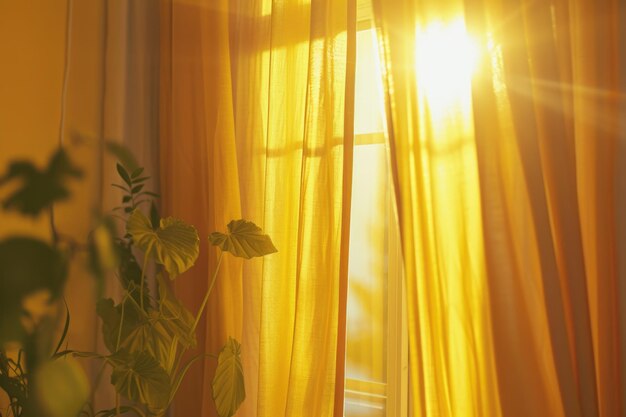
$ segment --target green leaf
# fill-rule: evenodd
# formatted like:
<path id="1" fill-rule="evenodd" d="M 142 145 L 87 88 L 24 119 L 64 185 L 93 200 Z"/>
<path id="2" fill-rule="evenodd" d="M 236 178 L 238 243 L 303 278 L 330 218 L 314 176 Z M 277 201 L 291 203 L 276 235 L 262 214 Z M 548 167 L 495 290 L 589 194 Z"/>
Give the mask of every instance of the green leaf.
<path id="1" fill-rule="evenodd" d="M 123 342 L 122 347 L 130 352 L 146 352 L 156 359 L 160 366 L 168 372 L 171 372 L 174 365 L 179 341 L 178 337 L 170 333 L 164 324 L 167 321 L 156 311 L 151 311 L 147 320 L 143 320 L 131 331 Z"/>
<path id="2" fill-rule="evenodd" d="M 127 221 L 127 231 L 131 235 L 135 245 L 145 251 L 158 263 L 163 265 L 172 279 L 194 265 L 199 253 L 199 240 L 197 230 L 192 226 L 187 224 L 181 220 L 170 217 L 160 220 L 159 229 L 153 229 L 150 221 L 140 210 L 134 210 Z"/>
<path id="3" fill-rule="evenodd" d="M 65 258 L 57 249 L 42 241 L 27 237 L 11 237 L 0 242 L 0 345 L 2 341 L 19 340 L 24 333 L 19 319 L 26 313 L 23 303 L 26 297 L 42 290 L 47 291 L 52 299 L 56 299 L 61 295 L 67 275 L 67 263 Z"/>
<path id="4" fill-rule="evenodd" d="M 112 183 L 111 186 L 115 187 L 122 190 L 122 191 L 126 192 L 130 192 L 130 188 L 129 190 L 128 188 L 118 184 Z"/>
<path id="5" fill-rule="evenodd" d="M 140 167 L 138 168 L 132 172 L 131 176 L 134 181 L 136 181 L 136 178 L 143 173 L 144 169 L 143 167 Z"/>
<path id="6" fill-rule="evenodd" d="M 234 256 L 249 259 L 253 257 L 258 257 L 277 252 L 269 236 L 262 231 L 260 227 L 249 221 L 243 220 L 233 220 L 228 225 L 228 233 L 213 232 L 209 236 L 209 240 L 212 245 L 220 247 L 224 251 L 231 252 Z"/>
<path id="7" fill-rule="evenodd" d="M 111 299 L 99 300 L 97 307 L 97 312 L 103 322 L 102 332 L 105 345 L 112 354 L 119 350 L 124 350 L 129 353 L 146 352 L 156 359 L 162 368 L 170 372 L 174 366 L 176 350 L 181 339 L 177 334 L 182 334 L 186 331 L 184 345 L 189 346 L 196 342 L 189 334 L 183 312 L 177 312 L 177 317 L 173 313 L 174 309 L 168 305 L 168 316 L 161 312 L 152 310 L 147 314 L 141 310 L 138 303 L 127 297 L 125 302 L 115 305 Z M 120 326 L 123 314 L 123 323 L 120 331 Z"/>
<path id="8" fill-rule="evenodd" d="M 144 352 L 136 352 L 130 353 L 123 350 L 110 357 L 110 362 L 114 365 L 111 377 L 111 382 L 115 387 L 116 391 L 125 397 L 131 400 L 145 405 L 153 410 L 163 410 L 168 406 L 170 385 L 168 375 L 155 358 Z"/>
<path id="9" fill-rule="evenodd" d="M 127 171 L 134 172 L 139 166 L 131 151 L 124 146 L 118 143 L 113 141 L 107 140 L 105 143 L 105 147 L 107 151 L 116 157 L 127 170 Z"/>
<path id="10" fill-rule="evenodd" d="M 28 161 L 15 161 L 10 164 L 7 172 L 0 179 L 0 186 L 11 181 L 19 181 L 20 185 L 2 202 L 4 209 L 18 211 L 25 215 L 36 217 L 43 210 L 49 207 L 54 203 L 68 198 L 69 194 L 66 183 L 69 178 L 78 178 L 82 176 L 81 170 L 72 164 L 69 158 L 63 149 L 59 149 L 52 156 L 46 169 L 41 170 Z"/>
<path id="11" fill-rule="evenodd" d="M 161 274 L 160 273 L 157 277 L 160 298 L 159 303 L 161 323 L 170 334 L 178 337 L 178 339 L 184 347 L 195 347 L 196 343 L 195 334 L 192 334 L 192 331 L 195 318 L 171 292 Z"/>
<path id="12" fill-rule="evenodd" d="M 141 183 L 151 178 L 147 176 L 143 176 L 145 177 L 135 178 L 133 178 L 133 183 L 136 184 Z"/>
<path id="13" fill-rule="evenodd" d="M 129 187 L 132 187 L 132 182 L 128 173 L 124 167 L 121 164 L 117 163 L 116 166 L 117 171 L 120 176 Z"/>
<path id="14" fill-rule="evenodd" d="M 124 195 L 122 199 L 122 203 L 128 203 L 132 198 L 132 197 L 128 195 Z"/>
<path id="15" fill-rule="evenodd" d="M 124 303 L 124 307 L 123 311 L 124 315 L 121 333 L 120 330 L 120 324 L 122 321 L 122 304 L 115 305 L 112 299 L 108 298 L 99 300 L 96 307 L 96 311 L 103 323 L 102 328 L 102 332 L 105 345 L 111 353 L 115 353 L 118 349 L 118 337 L 120 342 L 120 348 L 124 347 L 124 343 L 132 332 L 138 327 L 144 324 L 143 318 L 138 310 L 129 302 Z"/>
<path id="16" fill-rule="evenodd" d="M 48 361 L 38 368 L 34 378 L 35 394 L 38 405 L 45 416 L 52 417 L 68 417 L 78 415 L 85 403 L 89 398 L 90 390 L 88 380 L 81 366 L 73 359 L 66 358 L 52 361 Z"/>
<path id="17" fill-rule="evenodd" d="M 212 383 L 213 397 L 219 417 L 230 417 L 234 415 L 245 398 L 245 391 L 239 341 L 229 338 L 219 355 L 217 368 Z"/>
<path id="18" fill-rule="evenodd" d="M 144 185 L 145 184 L 140 184 L 136 186 L 135 186 L 131 189 L 131 193 L 133 194 L 137 194 L 138 193 L 143 189 Z"/>
<path id="19" fill-rule="evenodd" d="M 123 287 L 128 290 L 131 288 L 131 282 L 135 291 L 131 291 L 131 297 L 135 300 L 137 304 L 141 304 L 140 299 L 140 290 L 142 270 L 131 250 L 131 245 L 121 240 L 117 241 L 117 251 L 119 258 L 118 274 Z M 144 307 L 149 311 L 150 302 L 148 285 L 144 282 Z"/>

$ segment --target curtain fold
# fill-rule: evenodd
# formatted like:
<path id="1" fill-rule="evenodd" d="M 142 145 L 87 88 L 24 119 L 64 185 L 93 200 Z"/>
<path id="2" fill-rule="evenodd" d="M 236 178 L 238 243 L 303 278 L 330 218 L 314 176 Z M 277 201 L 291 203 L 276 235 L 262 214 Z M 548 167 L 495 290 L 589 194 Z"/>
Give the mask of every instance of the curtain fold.
<path id="1" fill-rule="evenodd" d="M 459 54 L 453 50 L 438 50 L 434 56 L 426 51 L 451 46 L 427 43 L 439 33 L 464 31 L 463 2 L 407 1 L 374 1 L 374 9 L 381 47 L 387 108 L 391 165 L 401 234 L 407 289 L 410 376 L 411 384 L 410 397 L 414 416 L 500 416 L 495 367 L 492 357 L 490 313 L 488 306 L 479 195 L 479 180 L 470 104 L 471 96 L 469 81 L 459 84 L 459 80 L 442 80 L 439 85 L 433 72 L 447 70 L 440 67 L 429 69 L 430 61 L 440 54 Z M 441 95 L 437 88 L 445 90 Z"/>
<path id="2" fill-rule="evenodd" d="M 623 253 L 623 232 L 618 234 L 619 208 L 623 208 L 617 161 L 624 158 L 621 118 L 624 106 L 620 80 L 620 13 L 624 12 L 617 1 L 560 0 L 549 2 L 518 0 L 444 1 L 374 1 L 384 60 L 392 170 L 397 199 L 408 287 L 412 396 L 415 415 L 592 416 L 623 416 L 623 316 L 622 280 L 618 280 L 619 259 Z M 478 43 L 482 53 L 470 90 L 457 91 L 454 100 L 441 101 L 419 75 L 420 31 L 436 22 L 445 26 L 459 19 Z M 454 357 L 466 357 L 468 372 L 459 372 Z M 442 156 L 440 145 L 456 141 L 458 145 Z M 457 325 L 465 326 L 465 333 L 452 346 Z M 472 104 L 462 109 L 461 101 L 470 96 Z M 450 157 L 458 170 L 444 164 Z M 478 378 L 477 387 L 466 382 Z M 464 154 L 460 137 L 466 138 Z M 463 291 L 464 298 L 453 297 Z"/>
<path id="3" fill-rule="evenodd" d="M 503 2 L 500 17 L 487 7 L 482 10 L 494 20 L 485 29 L 491 33 L 502 54 L 502 63 L 496 67 L 502 72 L 515 128 L 515 141 L 532 206 L 531 210 L 542 269 L 543 307 L 536 311 L 546 316 L 552 347 L 542 354 L 555 366 L 556 380 L 550 383 L 566 416 L 621 416 L 623 406 L 619 394 L 621 383 L 617 364 L 621 362 L 618 323 L 616 236 L 616 215 L 614 209 L 616 173 L 615 169 L 618 117 L 620 106 L 617 72 L 619 68 L 619 44 L 617 2 L 600 4 L 582 1 L 557 1 L 550 4 L 523 2 Z M 498 23 L 508 16 L 507 29 Z M 509 363 L 512 358 L 508 356 L 502 363 Z M 513 39 L 510 32 L 520 34 Z"/>
<path id="4" fill-rule="evenodd" d="M 224 228 L 229 219 L 243 217 L 260 225 L 272 238 L 279 253 L 242 264 L 236 260 L 222 270 L 209 304 L 208 323 L 201 324 L 201 347 L 215 351 L 229 334 L 241 339 L 247 397 L 238 414 L 244 416 L 323 416 L 342 415 L 346 284 L 347 276 L 347 235 L 350 189 L 353 106 L 348 98 L 354 96 L 348 59 L 354 48 L 353 22 L 354 1 L 177 1 L 162 1 L 162 12 L 161 175 L 165 212 L 197 225 L 201 235 Z M 209 389 L 213 363 L 191 371 L 182 386 L 175 405 L 175 415 L 214 415 Z M 190 306 L 198 305 L 215 261 L 215 250 L 206 246 L 195 268 L 175 283 L 177 294 Z"/>
<path id="5" fill-rule="evenodd" d="M 229 64 L 227 13 L 228 2 L 175 1 L 162 3 L 162 41 L 160 138 L 162 213 L 178 217 L 197 227 L 200 237 L 200 255 L 194 268 L 175 282 L 174 287 L 178 297 L 193 311 L 197 311 L 217 263 L 217 251 L 208 244 L 207 235 L 213 231 L 225 231 L 228 221 L 241 217 L 237 168 L 235 155 L 230 72 L 226 70 Z M 219 275 L 206 311 L 209 320 L 202 319 L 197 330 L 199 352 L 218 353 L 229 335 L 241 341 L 241 260 L 226 255 L 221 264 Z M 174 404 L 174 414 L 182 416 L 215 415 L 210 389 L 215 363 L 205 360 L 190 369 L 180 388 Z"/>
<path id="6" fill-rule="evenodd" d="M 428 79 L 421 78 L 420 68 L 430 63 L 420 59 L 420 42 L 434 30 L 433 21 L 445 30 L 464 18 L 462 2 L 419 2 L 409 1 L 387 2 L 373 2 L 381 44 L 386 95 L 392 174 L 396 194 L 407 285 L 410 378 L 413 415 L 426 416 L 437 415 L 500 416 L 492 352 L 490 320 L 488 308 L 480 209 L 477 163 L 471 122 L 469 84 L 462 86 L 453 97 L 437 96 L 437 91 L 429 91 Z"/>

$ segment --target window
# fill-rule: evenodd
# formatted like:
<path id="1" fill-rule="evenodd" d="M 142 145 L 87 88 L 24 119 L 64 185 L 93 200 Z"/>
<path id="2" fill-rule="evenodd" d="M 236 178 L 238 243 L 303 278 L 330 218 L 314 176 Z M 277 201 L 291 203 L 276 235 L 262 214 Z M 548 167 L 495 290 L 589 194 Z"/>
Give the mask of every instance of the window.
<path id="1" fill-rule="evenodd" d="M 376 35 L 371 23 L 371 5 L 364 1 L 359 3 L 358 14 L 355 113 L 355 137 L 350 244 L 347 333 L 345 417 L 398 417 L 406 415 L 407 369 L 407 337 L 405 328 L 401 252 L 388 166 L 385 139 L 385 122 L 381 75 L 378 57 Z"/>

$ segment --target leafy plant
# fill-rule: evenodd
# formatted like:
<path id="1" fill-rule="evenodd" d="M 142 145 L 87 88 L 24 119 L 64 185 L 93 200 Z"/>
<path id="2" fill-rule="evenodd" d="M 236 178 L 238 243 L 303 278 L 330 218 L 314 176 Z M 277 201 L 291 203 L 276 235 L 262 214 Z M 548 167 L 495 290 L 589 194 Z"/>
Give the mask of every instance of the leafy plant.
<path id="1" fill-rule="evenodd" d="M 44 209 L 50 207 L 52 203 L 69 198 L 69 192 L 66 186 L 66 179 L 71 178 L 78 178 L 82 177 L 82 171 L 73 165 L 64 151 L 60 149 L 53 155 L 45 169 L 41 170 L 29 161 L 20 160 L 10 163 L 8 170 L 0 180 L 0 186 L 11 181 L 21 180 L 21 186 L 2 202 L 4 209 L 16 210 L 25 215 L 36 216 Z"/>
<path id="2" fill-rule="evenodd" d="M 123 181 L 123 184 L 114 183 L 112 186 L 121 189 L 124 193 L 122 200 L 122 206 L 115 208 L 118 209 L 122 209 L 126 213 L 130 213 L 143 203 L 151 202 L 148 197 L 159 197 L 158 194 L 144 190 L 145 182 L 150 178 L 147 176 L 141 176 L 145 168 L 139 167 L 129 172 L 119 162 L 115 166 L 120 177 Z"/>
<path id="3" fill-rule="evenodd" d="M 1 201 L 2 209 L 14 211 L 30 217 L 36 217 L 45 212 L 49 213 L 51 228 L 51 242 L 27 236 L 12 236 L 0 241 L 0 388 L 6 393 L 9 400 L 9 412 L 14 416 L 38 416 L 65 417 L 80 412 L 87 398 L 88 384 L 81 368 L 73 360 L 51 361 L 63 344 L 69 325 L 69 312 L 66 313 L 62 334 L 55 344 L 55 334 L 61 314 L 59 309 L 68 270 L 68 262 L 75 247 L 74 242 L 62 241 L 53 226 L 53 215 L 52 204 L 69 198 L 68 180 L 82 177 L 82 171 L 74 166 L 65 152 L 60 148 L 52 155 L 45 168 L 40 169 L 30 162 L 22 160 L 12 162 L 0 179 L 0 187 L 15 185 Z M 71 391 L 62 391 L 67 386 L 73 387 Z"/>
<path id="4" fill-rule="evenodd" d="M 230 337 L 218 355 L 202 353 L 183 363 L 183 354 L 196 346 L 196 328 L 204 312 L 218 275 L 224 252 L 246 259 L 277 252 L 269 236 L 253 223 L 245 220 L 234 220 L 227 225 L 227 231 L 210 233 L 209 242 L 220 250 L 218 262 L 199 310 L 193 315 L 169 289 L 167 280 L 174 280 L 194 265 L 198 256 L 200 240 L 197 230 L 180 219 L 159 216 L 154 199 L 159 195 L 145 189 L 148 177 L 124 148 L 107 142 L 107 148 L 123 162 L 116 165 L 121 182 L 113 185 L 123 191 L 121 204 L 112 215 L 99 218 L 85 245 L 67 240 L 56 232 L 52 217 L 52 204 L 69 196 L 65 183 L 70 178 L 81 176 L 62 149 L 57 151 L 45 170 L 39 170 L 28 162 L 12 163 L 6 175 L 0 178 L 0 185 L 16 179 L 22 179 L 21 187 L 2 202 L 5 208 L 18 210 L 25 215 L 34 216 L 50 208 L 52 244 L 20 236 L 0 242 L 0 386 L 10 397 L 12 416 L 47 415 L 51 417 L 69 417 L 79 414 L 98 417 L 109 417 L 131 412 L 141 416 L 162 416 L 171 403 L 186 373 L 195 362 L 205 357 L 217 359 L 217 367 L 212 386 L 214 400 L 220 417 L 232 417 L 245 397 L 240 343 Z M 68 311 L 63 336 L 54 350 L 50 342 L 57 320 L 44 331 L 41 324 L 25 325 L 29 314 L 23 307 L 24 299 L 40 290 L 54 303 L 61 298 L 68 264 L 77 250 L 87 251 L 89 272 L 96 277 L 100 295 L 105 278 L 114 274 L 123 288 L 122 299 L 100 298 L 95 308 L 102 322 L 103 338 L 108 354 L 60 350 L 70 322 Z M 86 402 L 86 380 L 73 362 L 64 359 L 69 355 L 98 359 L 111 368 L 111 383 L 117 392 L 116 407 L 95 412 Z M 15 360 L 5 353 L 3 342 L 16 341 L 23 347 Z M 148 282 L 157 282 L 156 294 L 150 293 Z M 77 385 L 78 389 L 67 392 L 57 388 Z M 40 194 L 44 185 L 57 191 Z M 150 207 L 146 215 L 141 208 Z M 128 402 L 120 404 L 121 396 Z M 122 222 L 116 226 L 114 219 Z"/>
<path id="5" fill-rule="evenodd" d="M 203 313 L 216 280 L 224 250 L 245 259 L 277 252 L 270 238 L 251 222 L 243 220 L 232 221 L 228 226 L 228 233 L 211 233 L 209 241 L 221 249 L 219 260 L 199 311 L 194 315 L 172 294 L 164 277 L 174 280 L 194 265 L 199 253 L 199 238 L 197 230 L 183 221 L 172 217 L 159 218 L 154 201 L 150 201 L 150 218 L 139 209 L 135 194 L 147 193 L 135 183 L 149 178 L 140 176 L 144 171 L 140 167 L 130 174 L 123 165 L 117 164 L 117 171 L 126 185 L 116 185 L 127 193 L 121 199 L 128 217 L 124 219 L 126 235 L 114 238 L 114 243 L 121 252 L 122 262 L 116 271 L 125 290 L 121 300 L 117 304 L 111 299 L 99 300 L 97 311 L 103 323 L 103 337 L 110 354 L 98 356 L 113 368 L 111 380 L 118 394 L 138 405 L 132 409 L 142 415 L 141 405 L 146 415 L 161 416 L 173 399 L 187 371 L 194 362 L 206 355 L 197 355 L 186 363 L 182 363 L 183 354 L 196 345 L 195 329 Z M 239 342 L 230 338 L 217 357 L 218 362 L 216 374 L 212 386 L 219 417 L 229 417 L 233 415 L 245 397 Z M 151 261 L 157 265 L 154 277 L 158 284 L 158 297 L 151 297 L 146 286 L 146 272 Z M 136 250 L 142 251 L 143 257 L 140 261 L 133 257 Z"/>

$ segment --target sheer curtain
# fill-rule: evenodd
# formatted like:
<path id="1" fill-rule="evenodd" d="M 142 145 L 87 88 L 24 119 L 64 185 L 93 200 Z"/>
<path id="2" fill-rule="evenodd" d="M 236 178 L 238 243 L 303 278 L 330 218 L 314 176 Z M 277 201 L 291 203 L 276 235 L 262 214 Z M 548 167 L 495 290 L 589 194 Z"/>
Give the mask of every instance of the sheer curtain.
<path id="1" fill-rule="evenodd" d="M 195 224 L 203 236 L 214 230 L 223 230 L 230 219 L 243 217 L 259 224 L 271 236 L 279 252 L 265 258 L 245 262 L 229 259 L 223 264 L 216 288 L 209 301 L 208 322 L 200 325 L 200 347 L 216 352 L 229 334 L 241 340 L 247 398 L 238 414 L 242 416 L 327 416 L 342 415 L 348 223 L 350 194 L 353 98 L 353 74 L 354 32 L 354 3 L 348 0 L 278 1 L 162 1 L 161 178 L 165 212 Z M 175 416 L 214 415 L 209 388 L 214 364 L 206 360 L 204 368 L 195 366 L 184 381 L 175 404 Z M 176 292 L 192 309 L 199 305 L 216 260 L 216 252 L 203 239 L 197 267 L 176 282 Z"/>
<path id="2" fill-rule="evenodd" d="M 624 209 L 623 166 L 625 157 L 623 127 L 623 82 L 619 75 L 623 36 L 619 24 L 625 13 L 618 1 L 557 0 L 549 2 L 514 0 L 453 1 L 374 0 L 384 60 L 392 170 L 397 197 L 408 289 L 412 406 L 417 416 L 615 416 L 624 414 L 624 322 L 623 277 L 624 229 L 619 212 Z M 474 79 L 443 101 L 420 76 L 420 36 L 434 22 L 443 27 L 459 24 L 477 40 L 481 53 Z"/>

